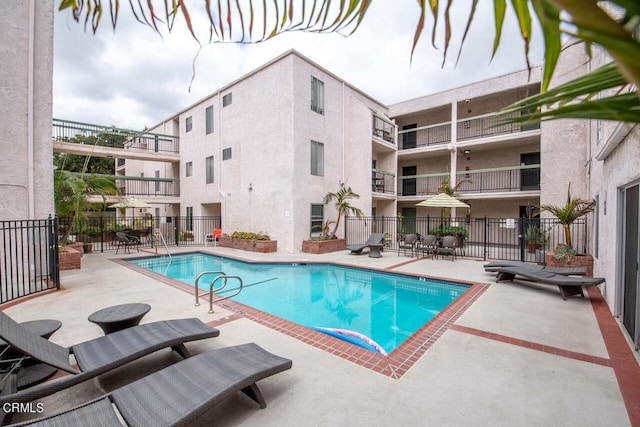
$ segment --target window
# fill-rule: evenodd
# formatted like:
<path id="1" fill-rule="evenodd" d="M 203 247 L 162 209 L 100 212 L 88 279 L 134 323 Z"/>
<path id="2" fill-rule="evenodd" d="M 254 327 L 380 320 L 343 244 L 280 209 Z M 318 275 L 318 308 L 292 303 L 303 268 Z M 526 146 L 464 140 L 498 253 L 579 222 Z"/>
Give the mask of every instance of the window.
<path id="1" fill-rule="evenodd" d="M 223 107 L 225 107 L 232 104 L 232 93 L 227 93 L 229 94 L 224 95 L 222 100 L 223 104 Z"/>
<path id="2" fill-rule="evenodd" d="M 158 192 L 160 191 L 160 182 L 159 180 L 160 176 L 160 172 L 161 171 L 157 170 L 155 172 L 155 178 L 157 179 L 155 182 L 155 191 Z"/>
<path id="3" fill-rule="evenodd" d="M 192 116 L 190 116 L 186 118 L 185 125 L 185 130 L 186 132 L 190 132 L 192 129 Z"/>
<path id="4" fill-rule="evenodd" d="M 324 83 L 316 78 L 312 76 L 311 79 L 311 110 L 316 112 L 320 114 L 324 114 Z"/>
<path id="5" fill-rule="evenodd" d="M 187 162 L 185 166 L 185 176 L 187 177 L 191 177 L 193 174 L 193 164 L 190 160 L 190 162 Z"/>
<path id="6" fill-rule="evenodd" d="M 222 160 L 228 160 L 232 158 L 232 148 L 230 147 L 226 148 L 224 148 L 222 152 Z"/>
<path id="7" fill-rule="evenodd" d="M 210 106 L 206 108 L 206 133 L 207 135 L 213 133 L 214 129 L 214 113 L 213 106 Z"/>
<path id="8" fill-rule="evenodd" d="M 311 204 L 311 224 L 310 237 L 319 237 L 322 235 L 322 231 L 324 219 L 324 204 Z"/>
<path id="9" fill-rule="evenodd" d="M 214 183 L 214 156 L 210 156 L 206 158 L 206 184 L 209 184 Z"/>
<path id="10" fill-rule="evenodd" d="M 311 175 L 320 176 L 324 176 L 324 144 L 316 141 L 311 141 Z"/>

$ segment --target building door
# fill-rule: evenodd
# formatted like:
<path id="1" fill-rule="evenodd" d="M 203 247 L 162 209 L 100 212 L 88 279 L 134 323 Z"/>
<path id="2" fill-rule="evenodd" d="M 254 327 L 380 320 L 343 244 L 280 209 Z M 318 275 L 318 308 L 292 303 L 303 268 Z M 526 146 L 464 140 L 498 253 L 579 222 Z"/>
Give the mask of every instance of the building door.
<path id="1" fill-rule="evenodd" d="M 402 220 L 400 226 L 400 234 L 412 234 L 416 232 L 416 208 L 402 208 L 401 210 Z"/>
<path id="2" fill-rule="evenodd" d="M 416 178 L 403 178 L 402 183 L 402 196 L 412 195 L 416 195 Z M 415 176 L 417 173 L 417 166 L 407 166 L 402 168 L 402 177 L 411 176 Z"/>
<path id="3" fill-rule="evenodd" d="M 402 148 L 405 149 L 416 148 L 417 144 L 417 135 L 416 131 L 411 131 L 403 134 L 403 143 Z M 411 124 L 407 125 L 404 125 L 402 128 L 403 131 L 417 128 L 417 124 Z"/>
<path id="4" fill-rule="evenodd" d="M 638 325 L 640 318 L 640 295 L 639 270 L 638 266 L 640 261 L 639 256 L 640 232 L 639 228 L 640 218 L 640 185 L 636 185 L 623 189 L 622 196 L 623 202 L 621 215 L 623 216 L 622 251 L 623 249 L 622 282 L 622 322 L 625 328 L 636 345 L 636 350 L 640 344 L 640 331 Z"/>
<path id="5" fill-rule="evenodd" d="M 521 170 L 521 191 L 532 190 L 540 190 L 540 168 L 534 168 L 532 169 L 525 169 Z M 520 164 L 521 166 L 532 165 L 540 165 L 540 155 L 539 151 L 534 153 L 524 153 L 520 155 L 521 159 Z"/>

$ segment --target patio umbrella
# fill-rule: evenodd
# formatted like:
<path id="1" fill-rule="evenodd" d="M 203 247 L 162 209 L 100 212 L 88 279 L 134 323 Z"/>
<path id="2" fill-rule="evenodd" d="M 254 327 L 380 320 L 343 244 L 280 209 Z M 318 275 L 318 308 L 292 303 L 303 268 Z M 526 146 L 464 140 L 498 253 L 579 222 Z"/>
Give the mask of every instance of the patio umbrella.
<path id="1" fill-rule="evenodd" d="M 459 200 L 454 197 L 450 196 L 445 193 L 441 193 L 421 202 L 415 205 L 418 206 L 430 207 L 451 208 L 456 207 L 469 208 L 469 205 Z"/>
<path id="2" fill-rule="evenodd" d="M 135 208 L 151 208 L 152 206 L 145 202 L 141 200 L 139 200 L 134 197 L 129 197 L 131 198 L 124 199 L 117 203 L 108 206 L 111 208 L 126 208 L 124 209 L 130 208 L 134 209 L 133 212 L 133 217 L 135 217 Z"/>

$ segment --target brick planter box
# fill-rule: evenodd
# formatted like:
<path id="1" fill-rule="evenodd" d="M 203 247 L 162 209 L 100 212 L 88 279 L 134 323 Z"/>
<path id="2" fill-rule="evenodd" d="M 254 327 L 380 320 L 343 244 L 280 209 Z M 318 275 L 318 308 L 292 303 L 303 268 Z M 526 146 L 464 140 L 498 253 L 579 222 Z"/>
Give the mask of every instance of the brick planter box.
<path id="1" fill-rule="evenodd" d="M 587 275 L 584 277 L 593 277 L 593 265 L 594 261 L 592 256 L 588 254 L 583 254 L 575 255 L 569 263 L 554 258 L 554 253 L 551 251 L 546 253 L 546 265 L 550 267 L 587 267 Z"/>
<path id="2" fill-rule="evenodd" d="M 59 270 L 68 270 L 81 269 L 82 247 L 80 246 L 79 250 L 71 245 L 67 245 L 64 250 L 60 250 L 59 255 Z"/>
<path id="3" fill-rule="evenodd" d="M 277 251 L 277 240 L 261 240 L 239 239 L 232 238 L 228 236 L 221 236 L 218 242 L 218 246 L 248 251 L 264 253 L 275 252 Z"/>
<path id="4" fill-rule="evenodd" d="M 332 252 L 341 251 L 346 249 L 346 239 L 334 239 L 332 240 L 303 240 L 302 245 L 302 252 L 305 253 L 320 254 Z"/>

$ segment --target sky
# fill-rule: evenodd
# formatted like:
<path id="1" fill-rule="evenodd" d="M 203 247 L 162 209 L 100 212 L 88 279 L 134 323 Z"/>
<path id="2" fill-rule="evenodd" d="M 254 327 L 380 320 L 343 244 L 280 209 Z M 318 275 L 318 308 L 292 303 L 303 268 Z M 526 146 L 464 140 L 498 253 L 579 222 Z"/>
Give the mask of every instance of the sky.
<path id="1" fill-rule="evenodd" d="M 491 55 L 494 33 L 493 2 L 489 0 L 480 1 L 459 62 L 455 64 L 471 1 L 455 2 L 451 12 L 453 31 L 447 61 L 443 64 L 442 26 L 434 49 L 431 42 L 429 22 L 411 58 L 411 50 L 420 9 L 414 0 L 377 0 L 372 3 L 360 27 L 351 36 L 297 32 L 285 33 L 265 42 L 254 44 L 217 43 L 200 46 L 188 32 L 184 22 L 176 22 L 171 33 L 163 30 L 161 35 L 134 20 L 127 1 L 122 2 L 117 28 L 113 31 L 107 12 L 96 34 L 75 22 L 67 12 L 55 12 L 54 53 L 53 118 L 140 130 L 153 126 L 288 50 L 293 48 L 354 86 L 386 105 L 435 93 L 520 70 L 526 69 L 524 45 L 512 12 L 508 10 L 500 48 L 491 62 Z M 190 10 L 196 33 L 203 41 L 209 37 L 206 16 L 195 1 Z M 533 66 L 541 65 L 543 52 L 540 30 L 534 27 L 529 57 Z"/>

